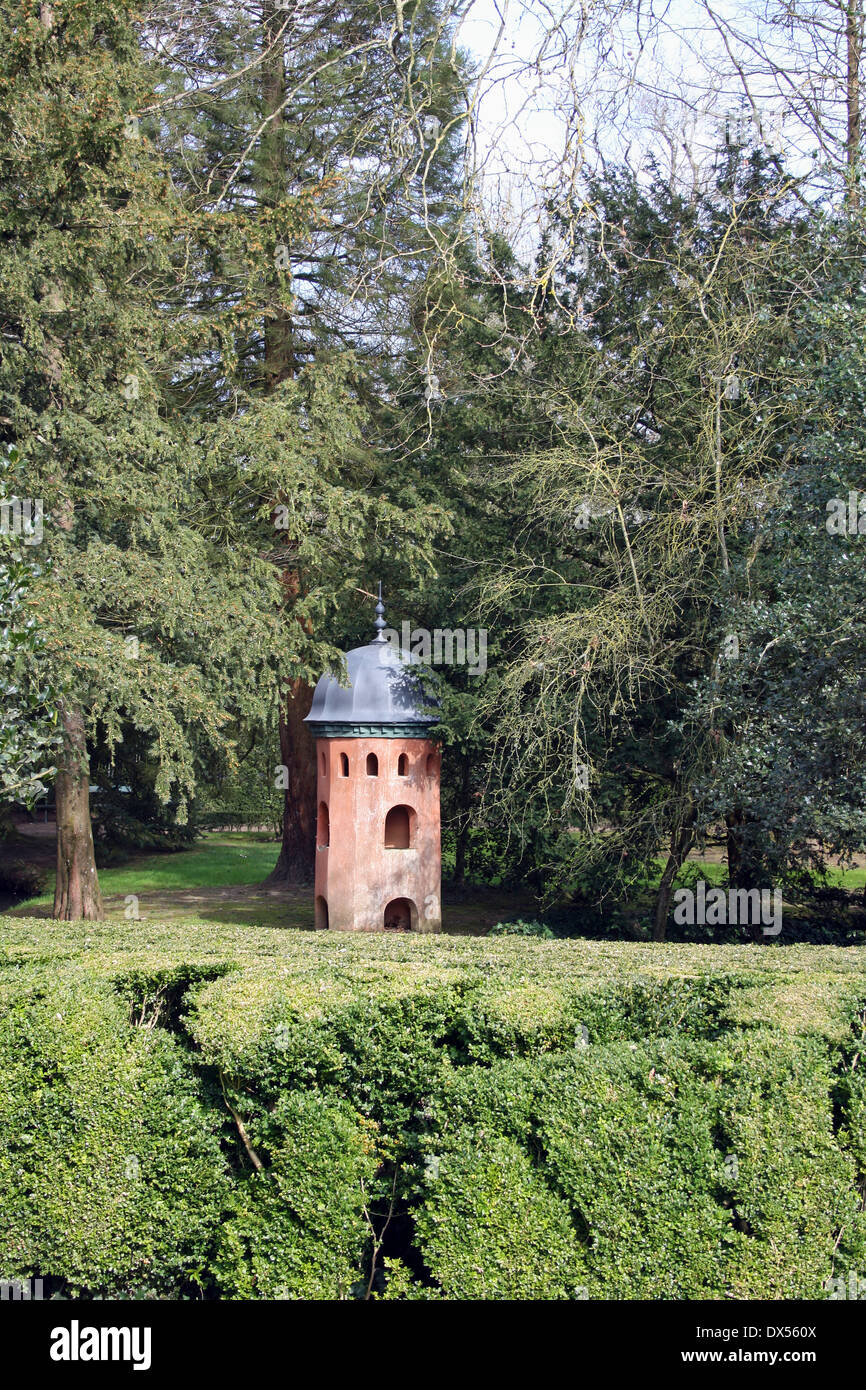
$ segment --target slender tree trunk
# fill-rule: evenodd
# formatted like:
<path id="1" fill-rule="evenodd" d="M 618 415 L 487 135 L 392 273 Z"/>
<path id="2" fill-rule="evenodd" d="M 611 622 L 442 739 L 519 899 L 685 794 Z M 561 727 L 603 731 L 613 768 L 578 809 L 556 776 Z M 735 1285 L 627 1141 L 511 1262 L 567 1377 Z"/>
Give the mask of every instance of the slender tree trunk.
<path id="1" fill-rule="evenodd" d="M 457 828 L 455 843 L 455 867 L 454 882 L 456 887 L 463 887 L 465 883 L 466 844 L 468 833 L 468 823 L 461 819 Z"/>
<path id="2" fill-rule="evenodd" d="M 315 747 L 313 737 L 303 721 L 310 708 L 313 693 L 305 682 L 296 681 L 291 684 L 281 716 L 279 727 L 281 762 L 287 770 L 287 783 L 284 802 L 281 850 L 275 868 L 265 881 L 270 886 L 307 883 L 313 881 L 315 864 L 316 780 Z"/>
<path id="3" fill-rule="evenodd" d="M 725 816 L 726 829 L 726 847 L 729 883 L 734 887 L 741 886 L 740 882 L 742 874 L 743 856 L 743 838 L 742 834 L 743 820 L 742 810 L 736 809 Z"/>
<path id="4" fill-rule="evenodd" d="M 470 825 L 469 807 L 470 793 L 470 767 L 468 759 L 464 759 L 462 764 L 459 800 L 459 811 L 455 841 L 455 870 L 454 879 L 455 885 L 461 887 L 465 884 L 467 844 Z"/>
<path id="5" fill-rule="evenodd" d="M 53 917 L 60 920 L 103 920 L 104 913 L 96 866 L 89 805 L 89 767 L 83 713 L 78 709 L 64 709 L 61 713 L 64 735 L 64 747 L 55 782 L 57 817 L 57 871 Z"/>
<path id="6" fill-rule="evenodd" d="M 860 204 L 861 123 L 860 70 L 863 36 L 862 29 L 863 17 L 861 11 L 862 0 L 846 0 L 846 152 L 848 172 L 848 202 L 851 209 L 856 210 Z"/>
<path id="7" fill-rule="evenodd" d="M 730 886 L 737 888 L 752 888 L 758 886 L 764 867 L 760 854 L 756 849 L 753 838 L 747 835 L 748 824 L 746 815 L 741 807 L 735 807 L 733 811 L 726 813 L 728 874 Z"/>
<path id="8" fill-rule="evenodd" d="M 674 828 L 671 837 L 668 858 L 658 887 L 653 926 L 653 940 L 660 942 L 665 940 L 673 886 L 673 882 L 691 847 L 694 836 L 693 813 L 689 813 L 683 822 Z"/>
<path id="9" fill-rule="evenodd" d="M 271 886 L 312 881 L 315 863 L 316 780 L 314 740 L 302 720 L 311 706 L 312 688 L 304 681 L 291 682 L 279 718 L 280 760 L 287 770 L 287 783 L 284 796 L 281 849 L 276 866 L 265 882 Z M 288 166 L 283 105 L 286 97 L 285 38 L 283 31 L 289 12 L 273 0 L 263 3 L 264 36 L 268 49 L 261 66 L 262 116 L 268 120 L 257 156 L 257 194 L 263 206 L 276 207 L 288 192 L 290 174 Z M 264 362 L 265 390 L 270 393 L 297 373 L 293 320 L 288 312 L 277 307 L 264 324 Z M 292 570 L 282 576 L 285 588 L 294 596 L 300 590 L 300 576 Z M 278 301 L 275 276 L 275 306 Z"/>

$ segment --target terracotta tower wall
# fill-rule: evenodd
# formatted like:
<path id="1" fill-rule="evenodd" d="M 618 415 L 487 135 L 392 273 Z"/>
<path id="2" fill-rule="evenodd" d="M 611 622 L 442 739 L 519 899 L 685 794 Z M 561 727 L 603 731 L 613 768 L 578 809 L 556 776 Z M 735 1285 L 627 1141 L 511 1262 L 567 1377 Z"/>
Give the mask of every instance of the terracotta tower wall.
<path id="1" fill-rule="evenodd" d="M 441 930 L 440 750 L 430 738 L 396 737 L 330 737 L 317 739 L 317 799 L 321 809 L 316 854 L 317 925 L 344 930 L 383 930 L 387 926 L 405 926 L 424 933 Z"/>

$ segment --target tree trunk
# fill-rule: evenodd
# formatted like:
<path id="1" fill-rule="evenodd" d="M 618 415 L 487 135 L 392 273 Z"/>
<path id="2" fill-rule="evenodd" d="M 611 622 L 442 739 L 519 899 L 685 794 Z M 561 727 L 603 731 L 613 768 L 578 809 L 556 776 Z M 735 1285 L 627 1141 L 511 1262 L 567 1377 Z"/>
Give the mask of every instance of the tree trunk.
<path id="1" fill-rule="evenodd" d="M 863 38 L 862 27 L 861 0 L 848 0 L 846 11 L 846 149 L 848 172 L 848 202 L 851 209 L 856 210 L 860 203 L 861 124 L 860 71 Z"/>
<path id="2" fill-rule="evenodd" d="M 302 721 L 312 705 L 312 688 L 299 679 L 289 685 L 279 719 L 280 761 L 288 769 L 282 820 L 282 843 L 277 865 L 265 881 L 267 885 L 304 884 L 313 880 L 315 863 L 316 780 L 314 739 Z M 257 195 L 263 207 L 276 208 L 286 196 L 290 184 L 283 104 L 286 98 L 285 31 L 289 11 L 274 0 L 265 0 L 262 10 L 267 51 L 261 66 L 262 116 L 267 122 L 258 150 L 256 179 Z M 276 272 L 274 278 L 274 305 L 264 324 L 264 388 L 269 394 L 296 374 L 297 366 L 294 339 L 294 326 L 290 313 L 281 305 Z M 282 576 L 287 595 L 296 596 L 300 589 L 300 575 L 291 569 Z"/>
<path id="3" fill-rule="evenodd" d="M 457 828 L 455 842 L 455 863 L 454 882 L 457 887 L 465 887 L 465 875 L 466 845 L 468 834 L 468 823 L 461 820 Z"/>
<path id="4" fill-rule="evenodd" d="M 728 868 L 728 877 L 730 885 L 735 887 L 742 886 L 740 882 L 742 874 L 743 852 L 743 840 L 742 836 L 743 816 L 741 810 L 735 810 L 726 814 L 725 818 L 726 828 L 726 849 Z"/>
<path id="5" fill-rule="evenodd" d="M 753 837 L 746 834 L 748 827 L 747 817 L 742 808 L 736 807 L 726 815 L 728 876 L 730 887 L 750 889 L 757 886 L 764 867 L 756 850 Z"/>
<path id="6" fill-rule="evenodd" d="M 96 866 L 89 806 L 89 768 L 83 714 L 79 709 L 66 710 L 61 711 L 64 734 L 64 746 L 55 782 L 57 825 L 57 872 L 53 916 L 60 920 L 104 920 L 104 913 Z"/>
<path id="7" fill-rule="evenodd" d="M 275 868 L 265 881 L 266 885 L 306 884 L 313 880 L 315 864 L 316 792 L 316 771 L 314 738 L 303 721 L 311 706 L 312 692 L 306 682 L 296 681 L 291 684 L 281 716 L 279 727 L 281 761 L 287 772 L 287 782 L 284 800 L 281 849 Z"/>
<path id="8" fill-rule="evenodd" d="M 466 856 L 470 823 L 470 764 L 467 757 L 462 762 L 459 801 L 459 810 L 455 840 L 455 868 L 454 879 L 455 885 L 460 887 L 465 886 Z"/>
<path id="9" fill-rule="evenodd" d="M 658 887 L 653 926 L 653 940 L 659 942 L 666 940 L 666 932 L 673 886 L 673 882 L 691 847 L 694 836 L 693 816 L 689 815 L 672 833 L 667 861 Z"/>

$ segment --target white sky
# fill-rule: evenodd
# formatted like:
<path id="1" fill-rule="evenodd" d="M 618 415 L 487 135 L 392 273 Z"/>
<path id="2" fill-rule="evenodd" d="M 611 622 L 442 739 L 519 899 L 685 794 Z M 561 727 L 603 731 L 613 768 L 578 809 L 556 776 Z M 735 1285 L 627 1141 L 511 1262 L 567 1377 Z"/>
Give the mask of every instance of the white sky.
<path id="1" fill-rule="evenodd" d="M 660 0 L 653 17 L 638 17 L 630 0 L 583 0 L 588 19 L 582 43 L 575 43 L 581 7 L 551 35 L 551 17 L 572 8 L 571 0 L 468 0 L 458 39 L 485 69 L 478 104 L 478 153 L 485 170 L 485 202 L 495 201 L 520 220 L 541 189 L 565 198 L 582 154 L 592 157 L 580 140 L 595 134 L 605 156 L 641 167 L 650 149 L 667 169 L 673 162 L 684 179 L 717 147 L 726 123 L 744 108 L 744 89 L 734 63 L 743 63 L 752 97 L 759 112 L 763 138 L 774 149 L 783 150 L 798 173 L 810 168 L 815 141 L 797 115 L 806 70 L 814 69 L 813 36 L 807 26 L 792 43 L 783 30 L 771 31 L 782 73 L 774 77 L 762 71 L 753 42 L 771 35 L 756 7 L 760 0 L 714 0 L 712 11 L 738 31 L 728 50 L 703 0 Z M 839 101 L 840 93 L 822 86 L 823 109 Z"/>

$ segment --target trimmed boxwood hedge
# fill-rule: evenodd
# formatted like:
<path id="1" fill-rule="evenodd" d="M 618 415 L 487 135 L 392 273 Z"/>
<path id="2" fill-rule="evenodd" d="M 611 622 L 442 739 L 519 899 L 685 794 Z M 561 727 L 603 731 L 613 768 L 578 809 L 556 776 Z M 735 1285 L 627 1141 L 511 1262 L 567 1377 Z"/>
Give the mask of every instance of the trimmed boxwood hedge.
<path id="1" fill-rule="evenodd" d="M 56 1297 L 497 1299 L 822 1298 L 831 1276 L 866 1272 L 866 950 L 817 947 L 698 947 L 519 939 L 397 938 L 145 923 L 93 926 L 0 919 L 0 1278 L 41 1277 Z"/>

